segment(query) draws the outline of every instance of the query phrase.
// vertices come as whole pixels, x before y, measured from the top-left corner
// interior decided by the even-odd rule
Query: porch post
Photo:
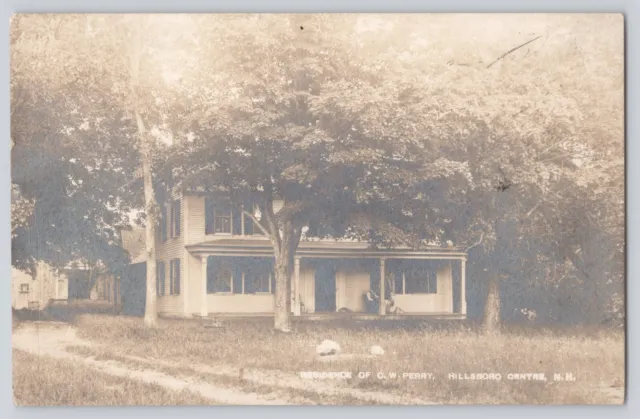
[[[208,316],[207,292],[207,272],[208,256],[201,256],[201,300],[200,315],[204,317]]]
[[[298,317],[301,313],[300,290],[300,257],[295,257],[294,260],[294,315]]]
[[[380,286],[379,309],[379,315],[384,316],[386,313],[385,285],[385,259],[381,257],[380,262]]]
[[[466,292],[466,260],[464,257],[461,261],[461,285],[460,298],[461,302],[460,309],[460,313],[466,315],[467,311]]]

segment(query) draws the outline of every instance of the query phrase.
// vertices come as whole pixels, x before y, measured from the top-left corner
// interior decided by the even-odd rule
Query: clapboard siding
[[[184,200],[187,202],[188,209],[187,216],[187,228],[185,229],[186,245],[202,242],[205,238],[205,205],[204,207],[205,198],[201,196],[185,196]]]

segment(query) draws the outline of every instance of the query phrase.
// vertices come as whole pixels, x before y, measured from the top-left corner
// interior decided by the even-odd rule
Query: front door
[[[315,312],[336,312],[336,273],[335,264],[330,261],[318,261],[316,265],[315,274]]]

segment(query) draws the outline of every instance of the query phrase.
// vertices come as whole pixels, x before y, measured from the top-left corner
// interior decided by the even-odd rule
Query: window
[[[248,235],[259,234],[260,232],[259,228],[255,228],[258,231],[254,231],[254,224],[253,219],[242,212],[243,222],[243,234]],[[245,202],[241,210],[251,213],[255,213],[253,207],[249,202]]]
[[[245,235],[263,235],[262,231],[257,227],[254,226],[254,222],[252,218],[244,213],[243,210],[250,212],[254,211],[255,207],[250,201],[246,201],[243,206],[232,206],[229,201],[223,198],[215,198],[207,197],[205,200],[205,234],[222,234]]]
[[[165,293],[165,266],[164,262],[157,262],[156,272],[157,274],[157,278],[156,286],[157,296],[163,296]]]
[[[231,233],[231,206],[224,202],[218,202],[214,207],[214,233]]]
[[[171,218],[172,222],[171,235],[172,238],[179,237],[180,235],[180,225],[181,213],[180,200],[175,200],[177,201],[173,201],[171,208]]]
[[[308,237],[316,237],[323,238],[332,237],[335,235],[331,227],[321,224],[313,223],[308,226],[308,229],[306,235]]]
[[[165,205],[161,205],[160,226],[160,238],[163,243],[167,240],[167,212],[166,207]]]
[[[207,293],[231,293],[233,280],[232,270],[228,266],[223,266],[213,272],[209,272],[207,276],[208,279],[207,284]],[[211,262],[207,265],[211,266]]]
[[[180,259],[174,259],[170,261],[170,295],[180,295],[180,285],[181,287],[180,278]]]
[[[20,293],[29,293],[29,284],[27,283],[23,283],[25,284],[20,284]]]
[[[211,234],[222,233],[231,234],[232,223],[231,206],[228,202],[223,199],[216,199],[215,201],[211,198],[205,198],[205,234]]]
[[[244,294],[267,293],[271,293],[271,273],[268,271],[263,271],[261,272],[245,272],[243,280],[244,280],[244,286],[243,288]]]
[[[417,266],[404,269],[401,279],[402,279],[402,294],[407,294],[426,293],[433,294],[437,293],[437,272],[435,269],[431,269]],[[396,283],[396,291],[399,287]]]
[[[250,261],[245,258],[241,258],[216,262],[215,257],[211,257],[207,266],[207,293],[214,293],[253,294],[266,293],[273,293],[274,287],[274,276],[271,264],[264,261]]]
[[[214,232],[213,226],[214,218],[214,212],[213,199],[208,197],[205,200],[205,234],[213,234]]]
[[[244,221],[244,227],[243,227],[245,235],[265,235],[260,228],[254,225],[255,223],[253,218],[243,213]],[[255,215],[259,211],[257,205],[252,204],[250,201],[246,201],[243,208],[246,211],[251,213]]]

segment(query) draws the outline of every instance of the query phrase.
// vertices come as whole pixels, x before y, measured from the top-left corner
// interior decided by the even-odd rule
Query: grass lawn
[[[13,350],[13,379],[14,401],[17,406],[67,406],[90,405],[95,406],[118,405],[185,405],[208,404],[206,400],[195,394],[185,391],[181,392],[169,391],[157,385],[146,384],[100,373],[88,367],[48,357],[36,356],[17,350]]]
[[[158,329],[145,329],[140,318],[87,315],[78,318],[79,336],[92,341],[104,343],[116,353],[212,365],[228,365],[249,368],[274,369],[298,374],[303,371],[352,371],[354,378],[345,384],[355,388],[411,394],[438,402],[453,403],[595,404],[621,402],[612,397],[608,389],[624,387],[624,334],[622,330],[597,330],[575,329],[559,331],[526,328],[508,330],[498,336],[486,336],[468,327],[458,326],[442,327],[420,322],[350,322],[337,324],[329,322],[306,322],[297,324],[292,334],[282,334],[271,330],[271,319],[256,319],[228,322],[223,328],[204,328],[199,322],[179,320],[161,320]],[[365,354],[373,343],[382,346],[386,353],[376,358],[358,358],[335,362],[319,362],[315,357],[315,346],[326,338],[339,342],[343,353]],[[451,379],[450,374],[501,373],[502,380],[467,380]],[[512,373],[545,373],[548,381],[518,381],[506,379]],[[402,373],[430,373],[434,379],[403,379]],[[558,382],[553,380],[553,373],[572,373],[577,380]],[[368,378],[357,378],[357,372],[371,372]]]

